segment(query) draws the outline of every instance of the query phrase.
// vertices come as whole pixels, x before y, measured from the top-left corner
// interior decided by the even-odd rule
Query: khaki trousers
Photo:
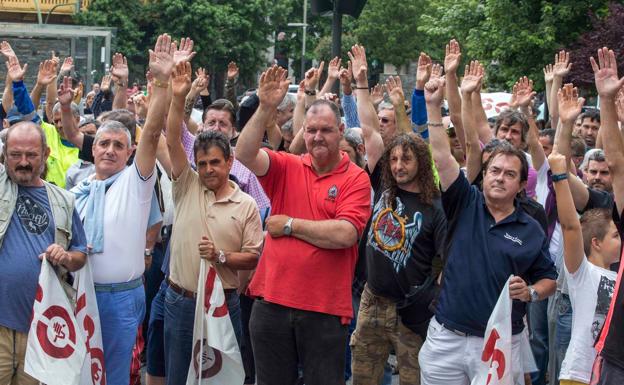
[[[39,382],[24,372],[24,365],[27,342],[28,335],[2,326],[0,326],[0,385],[37,385]]]

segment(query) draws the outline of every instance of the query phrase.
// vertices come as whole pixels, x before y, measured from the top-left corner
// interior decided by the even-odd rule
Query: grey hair
[[[283,111],[287,109],[288,107],[293,106],[293,109],[296,103],[296,97],[292,94],[287,93],[284,97],[284,98],[277,107],[278,112],[279,111]]]
[[[352,146],[355,150],[357,146],[364,144],[362,136],[356,131],[352,129],[347,129],[349,130],[345,130],[343,137],[349,144],[351,146]]]
[[[284,133],[292,133],[293,131],[293,119],[290,119],[280,127],[281,132]]]
[[[75,117],[79,117],[80,115],[80,111],[78,105],[72,102],[70,106],[72,114]],[[58,102],[54,105],[53,110],[53,114],[56,114],[61,108],[61,106],[59,102]]]
[[[585,155],[582,163],[580,167],[582,171],[586,171],[590,161],[602,162],[606,162],[606,158],[603,150],[601,149],[592,149],[588,151],[587,151]]]
[[[306,118],[307,120],[307,115],[309,111],[323,106],[327,106],[331,110],[335,117],[336,127],[338,127],[342,124],[342,120],[338,106],[334,103],[324,99],[317,99],[308,106],[306,110]]]
[[[122,133],[126,134],[127,138],[128,147],[130,148],[132,146],[131,135],[129,131],[125,125],[117,121],[111,120],[107,120],[99,127],[95,135],[94,144],[96,144],[104,133],[110,132],[115,133]]]
[[[384,101],[380,103],[378,107],[378,111],[376,112],[379,112],[383,110],[394,110],[394,106],[389,102],[386,102]]]

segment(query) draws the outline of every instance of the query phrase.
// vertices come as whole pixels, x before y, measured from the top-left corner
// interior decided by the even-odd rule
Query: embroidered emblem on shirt
[[[515,237],[507,233],[505,233],[504,238],[505,238],[522,246],[523,242],[517,237]]]
[[[422,229],[423,215],[419,212],[415,212],[410,223],[408,217],[404,215],[405,206],[397,196],[396,201],[396,210],[386,206],[384,197],[378,201],[374,208],[373,219],[369,233],[368,244],[383,254],[392,261],[394,269],[398,272],[402,268],[404,268],[411,253],[411,246]]]
[[[47,229],[50,222],[50,219],[46,210],[42,207],[33,199],[27,196],[19,195],[16,204],[16,212],[24,228],[30,233],[40,235]]]
[[[328,190],[328,195],[327,199],[333,201],[336,199],[338,193],[338,189],[336,185],[332,185]]]

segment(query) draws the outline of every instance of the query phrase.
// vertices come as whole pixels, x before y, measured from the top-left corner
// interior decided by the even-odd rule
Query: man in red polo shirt
[[[267,234],[263,252],[248,292],[257,299],[251,313],[250,330],[256,365],[258,385],[292,385],[298,377],[298,365],[302,366],[305,385],[331,385],[344,383],[345,350],[348,332],[347,327],[353,315],[351,300],[351,286],[357,255],[357,242],[370,215],[370,181],[365,172],[350,161],[347,154],[338,150],[344,129],[337,106],[322,99],[309,105],[304,124],[304,139],[308,153],[302,156],[260,149],[264,131],[288,89],[285,70],[275,66],[262,74],[257,94],[260,101],[259,107],[240,135],[237,146],[237,159],[257,175],[272,204],[272,216],[267,219]]]

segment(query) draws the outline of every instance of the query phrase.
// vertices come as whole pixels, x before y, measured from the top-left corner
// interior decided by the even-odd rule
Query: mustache
[[[15,171],[28,171],[32,172],[33,170],[31,166],[16,166]]]

